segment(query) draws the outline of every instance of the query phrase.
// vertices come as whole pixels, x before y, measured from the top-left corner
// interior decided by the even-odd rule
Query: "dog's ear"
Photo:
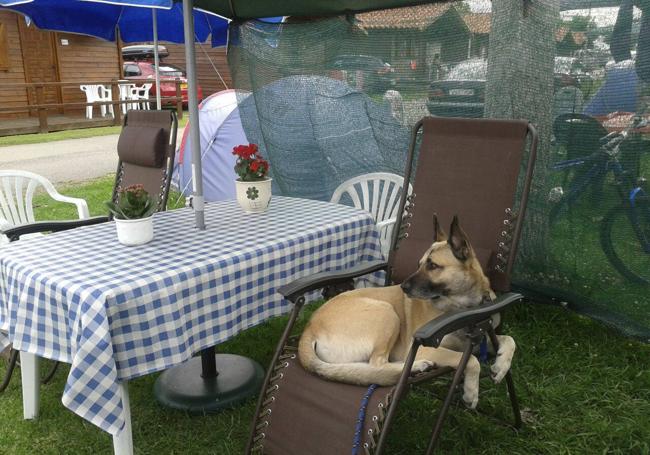
[[[447,241],[447,236],[440,226],[437,215],[435,212],[433,215],[433,241],[436,242]]]
[[[450,233],[448,241],[454,255],[459,261],[465,261],[471,256],[472,252],[467,236],[460,226],[457,215],[453,219],[450,229]]]

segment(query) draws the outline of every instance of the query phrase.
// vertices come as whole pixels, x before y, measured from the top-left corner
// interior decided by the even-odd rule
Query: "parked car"
[[[442,80],[434,81],[430,84],[428,96],[427,108],[432,115],[450,117],[462,117],[479,118],[484,116],[485,89],[487,73],[487,59],[474,58],[459,63],[451,68]],[[565,87],[577,87],[579,76],[572,67],[572,63],[561,58],[555,61],[554,76],[554,84],[555,90]]]
[[[155,100],[156,95],[155,72],[155,63],[154,63],[151,50],[154,46],[129,46],[122,49],[123,56],[125,60],[123,66],[124,78],[138,84],[147,83],[151,83],[150,95],[150,99]],[[176,97],[176,79],[180,78],[181,95],[183,99],[183,104],[187,105],[188,100],[187,87],[187,80],[184,71],[180,68],[161,61],[159,68],[161,97]],[[164,57],[168,55],[167,51],[163,46],[159,46],[159,54]],[[203,96],[201,87],[199,85],[198,90],[198,99],[201,100]],[[176,104],[173,102],[168,102],[162,104]]]
[[[487,61],[483,59],[470,59],[453,66],[442,80],[433,81],[430,85],[428,96],[427,108],[432,115],[450,117],[467,117],[476,118],[483,117],[485,92],[485,86],[487,71]]]
[[[370,93],[381,93],[394,87],[395,85],[394,70],[390,64],[375,56],[359,55],[339,55],[333,59],[329,70],[339,71],[343,72],[342,78],[346,80],[350,85]]]

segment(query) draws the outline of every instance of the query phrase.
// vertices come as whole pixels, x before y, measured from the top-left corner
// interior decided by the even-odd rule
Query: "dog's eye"
[[[429,259],[427,259],[426,264],[427,269],[429,270],[433,270],[439,268],[440,268],[440,266]]]

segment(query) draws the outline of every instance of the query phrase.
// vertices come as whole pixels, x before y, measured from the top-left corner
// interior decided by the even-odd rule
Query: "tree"
[[[552,130],[553,84],[555,45],[555,26],[559,18],[559,2],[555,0],[540,0],[533,2],[529,0],[492,0],[492,18],[486,89],[486,116],[494,118],[519,118],[531,121],[539,133],[538,155],[520,248],[520,265],[538,268],[547,258],[547,213],[545,209],[548,190],[546,180],[548,165],[550,161],[550,142]]]

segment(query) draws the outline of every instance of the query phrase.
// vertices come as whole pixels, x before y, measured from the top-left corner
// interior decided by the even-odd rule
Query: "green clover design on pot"
[[[259,196],[259,192],[257,188],[255,187],[248,187],[247,192],[246,190],[247,197],[248,199],[253,200],[257,199]]]

